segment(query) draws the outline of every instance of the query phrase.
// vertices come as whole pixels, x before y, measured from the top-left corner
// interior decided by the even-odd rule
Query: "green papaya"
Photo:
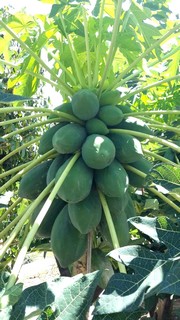
[[[134,137],[130,135],[126,134],[119,134],[111,133],[113,134],[109,134],[108,136],[112,141],[115,146],[116,150],[116,159],[121,163],[129,163],[134,162],[142,158],[143,154],[143,153],[140,141]]]
[[[96,227],[99,223],[101,219],[102,209],[101,203],[97,192],[95,189],[92,189],[89,195],[83,200],[77,203],[70,203],[68,204],[68,208],[70,219],[75,228],[79,230],[82,234],[85,234],[96,228]]]
[[[123,209],[127,217],[127,219],[132,218],[130,217],[134,217],[136,216],[136,212],[133,201],[129,193],[127,191],[126,198],[127,196],[127,201],[125,206],[124,209]]]
[[[41,155],[45,154],[45,153],[54,148],[53,147],[52,140],[53,136],[56,132],[58,130],[62,127],[67,124],[67,122],[63,122],[61,123],[49,128],[47,131],[45,131],[40,140],[38,152]]]
[[[129,231],[129,227],[126,214],[125,214],[124,210],[120,211],[115,211],[112,213],[111,214],[112,219],[115,229],[119,243],[120,247],[122,246],[126,246],[128,243],[130,239]],[[101,219],[100,226],[100,231],[102,235],[102,238],[113,248],[112,240],[110,234],[106,220],[104,215],[103,214]]]
[[[129,183],[128,175],[122,165],[116,160],[114,160],[109,166],[101,170],[95,170],[95,172],[94,177],[97,188],[101,190],[102,193],[107,196],[112,197],[118,197],[123,200],[126,191],[128,187]]]
[[[74,262],[78,260],[84,253],[87,247],[87,235],[80,233],[72,224],[69,217],[68,206],[69,205],[65,205],[65,206],[59,214],[56,219],[53,225],[51,233],[51,246],[52,250],[58,261],[61,267],[66,268]]]
[[[128,175],[129,179],[129,181],[130,185],[131,185],[138,188],[142,188],[144,185],[145,187],[146,179],[133,172],[126,168],[126,171]],[[152,168],[152,163],[147,160],[148,159],[143,158],[135,162],[128,164],[132,167],[139,170],[140,171],[146,174],[148,174]]]
[[[100,99],[100,106],[109,105],[115,105],[119,103],[120,97],[120,92],[117,90],[113,90],[115,91],[104,91],[101,96]]]
[[[59,154],[52,162],[47,172],[47,175],[46,180],[47,186],[55,177],[57,172],[60,167],[70,156],[70,155]]]
[[[66,203],[60,199],[59,198],[53,200],[50,207],[47,212],[36,234],[36,237],[39,238],[50,238],[52,227],[56,218]],[[32,226],[35,220],[45,203],[47,199],[47,197],[40,202],[40,203],[35,209],[31,217],[31,224]]]
[[[121,123],[116,126],[116,128],[124,129],[126,130],[130,130],[138,132],[147,134],[148,135],[153,135],[153,131],[147,126],[145,122],[140,119],[130,116],[125,119],[123,119]],[[138,138],[140,141],[145,139],[147,138],[138,137]]]
[[[105,289],[110,279],[114,273],[114,271],[110,261],[106,254],[101,250],[98,248],[93,248],[92,251],[91,268],[91,272],[99,270],[103,272],[102,273],[98,284],[102,289]]]
[[[105,135],[109,133],[109,130],[104,122],[97,118],[92,118],[94,119],[91,119],[87,121],[85,126],[86,126],[87,133],[90,134],[98,134]]]
[[[99,110],[99,101],[96,94],[91,91],[92,90],[86,89],[81,89],[73,95],[72,100],[72,109],[75,116],[82,120],[86,120],[85,121],[95,117]]]
[[[128,113],[132,113],[132,112],[131,108],[127,105],[116,105],[122,112],[124,114]]]
[[[82,157],[87,166],[94,169],[102,169],[110,165],[114,159],[115,155],[115,149],[114,145],[110,139],[103,135],[99,135],[94,134],[90,135],[89,135],[82,146]]]
[[[72,108],[72,104],[69,102],[65,103],[64,103],[54,108],[53,111],[58,111],[66,113],[70,115],[74,115],[73,112]],[[58,116],[54,114],[51,114],[49,117],[49,119],[57,118]]]
[[[129,199],[128,195],[128,191],[127,193],[126,191],[123,197],[124,198],[114,197],[110,197],[106,196],[106,200],[109,208],[111,212],[118,211],[122,211],[126,206]]]
[[[98,114],[99,119],[103,121],[107,126],[114,126],[118,124],[120,124],[123,119],[124,116],[122,112],[118,107],[111,105],[108,105],[101,107]]]
[[[85,128],[82,126],[78,124],[72,123],[70,123],[57,130],[52,139],[52,143],[55,150],[59,153],[63,154],[67,154],[75,152],[80,149],[81,146],[85,139],[87,134]]]
[[[41,192],[45,189],[46,185],[46,180],[47,172],[52,162],[51,160],[40,163],[36,166],[30,170],[26,173],[25,173],[20,182],[18,193],[19,197],[28,199],[32,200],[36,199]]]
[[[68,174],[58,192],[58,196],[63,200],[67,202],[74,203],[81,201],[86,198],[89,194],[91,190],[93,178],[93,170],[86,166],[82,158],[79,158],[75,163],[74,165]],[[59,169],[56,174],[55,181],[56,183],[65,169],[71,158],[69,158]]]

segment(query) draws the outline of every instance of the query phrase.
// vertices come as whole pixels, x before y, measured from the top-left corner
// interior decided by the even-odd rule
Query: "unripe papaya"
[[[52,139],[52,143],[55,150],[59,153],[63,154],[67,154],[75,152],[79,150],[86,137],[87,133],[84,127],[78,124],[72,123],[70,123],[57,130]]]
[[[52,139],[55,133],[62,127],[67,124],[67,122],[63,122],[49,128],[48,130],[44,132],[40,140],[39,146],[38,153],[42,155],[49,151],[49,150],[53,149]]]
[[[65,103],[64,103],[54,108],[53,111],[58,111],[66,113],[71,115],[75,115],[73,113],[72,106],[73,105],[69,102]],[[57,118],[59,116],[51,114],[49,117],[49,119]]]
[[[80,202],[76,203],[70,203],[68,204],[68,208],[70,219],[75,228],[77,228],[81,233],[85,234],[96,228],[96,227],[99,223],[101,219],[102,209],[101,203],[97,192],[95,189],[92,189],[90,193],[85,199]]]
[[[111,105],[115,105],[119,103],[120,97],[120,92],[117,90],[113,90],[115,91],[107,91],[103,92],[100,98],[100,106]]]
[[[103,121],[107,126],[114,126],[118,124],[120,124],[123,119],[124,116],[122,112],[118,107],[111,105],[108,105],[101,107],[98,114],[99,119]]]
[[[109,133],[109,130],[104,122],[97,118],[95,118],[88,120],[86,123],[86,129],[88,134],[98,134],[105,135]]]
[[[145,186],[146,180],[145,178],[140,176],[137,174],[126,168],[126,172],[127,172],[129,179],[129,181],[130,185],[131,185],[138,188],[143,188],[141,187]],[[135,162],[131,163],[129,163],[129,165],[136,169],[137,169],[142,172],[146,174],[148,174],[152,168],[153,164],[146,159],[144,158],[141,159]]]
[[[65,205],[65,206],[59,214],[56,219],[53,225],[51,235],[51,244],[52,250],[56,257],[61,267],[66,268],[74,262],[78,260],[84,253],[87,247],[87,235],[83,234],[80,233],[72,224],[69,217],[68,206],[69,205]]]
[[[121,164],[116,160],[114,160],[109,166],[101,170],[95,170],[95,175],[94,177],[96,185],[101,191],[103,193],[107,196],[112,197],[118,197],[122,199],[123,199],[129,184],[129,181],[128,176],[125,170]]]
[[[44,162],[39,164],[26,173],[25,174],[22,178],[20,182],[18,193],[19,197],[28,199],[32,200],[36,199],[41,192],[45,189],[46,185],[46,180],[47,172],[52,162],[53,161],[46,161]]]
[[[58,196],[63,200],[67,202],[74,203],[81,201],[86,198],[89,194],[90,193],[93,179],[93,170],[86,166],[86,165],[82,159],[83,158],[79,158],[75,163],[74,165],[68,174],[58,192]],[[59,169],[56,174],[55,181],[56,183],[65,169],[71,158],[69,158]]]
[[[122,122],[115,127],[118,128],[128,130],[136,131],[142,133],[148,134],[149,135],[153,135],[153,131],[147,126],[145,122],[140,119],[130,116],[127,118],[122,120]],[[147,138],[138,137],[138,138],[140,141],[145,139]]]
[[[114,160],[115,154],[115,149],[114,145],[110,139],[103,135],[99,135],[94,134],[90,135],[89,135],[82,146],[82,157],[87,166],[94,169],[102,169],[110,165],[113,160]]]
[[[91,91],[92,90],[86,89],[81,89],[73,95],[72,100],[72,106],[73,112],[75,116],[82,120],[88,120],[95,117],[99,110],[99,101],[96,94]]]
[[[47,212],[36,234],[36,237],[43,238],[50,238],[52,227],[56,218],[66,203],[60,199],[59,198],[53,200],[50,207]],[[40,203],[35,209],[31,217],[31,224],[32,226],[35,220],[45,203],[47,199],[47,197],[40,202]]]
[[[92,251],[91,270],[92,272],[98,270],[102,271],[102,272],[98,285],[103,289],[105,289],[110,279],[114,273],[114,271],[110,261],[106,254],[98,248],[93,248]]]
[[[57,172],[60,167],[70,156],[71,155],[67,154],[69,155],[59,154],[52,162],[47,172],[47,175],[46,180],[47,186],[55,177]]]
[[[126,134],[119,134],[111,133],[113,134],[109,134],[108,136],[112,141],[114,143],[116,150],[116,159],[121,163],[129,163],[134,162],[142,158],[143,154],[143,153],[140,141],[134,137],[130,135]]]

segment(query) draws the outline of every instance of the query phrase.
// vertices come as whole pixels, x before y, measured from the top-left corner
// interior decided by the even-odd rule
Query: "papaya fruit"
[[[112,219],[120,246],[126,246],[128,243],[130,239],[129,230],[129,225],[127,219],[127,217],[124,211],[124,210],[120,211],[115,211],[112,213],[111,214]],[[109,246],[113,248],[112,240],[110,234],[106,220],[104,214],[102,214],[102,216],[100,224],[100,230],[102,237],[109,245]]]
[[[43,191],[46,186],[46,180],[47,172],[52,162],[53,161],[49,160],[39,164],[30,170],[26,173],[25,173],[20,182],[18,193],[19,197],[24,198],[31,200],[33,200],[37,198],[39,194]]]
[[[57,217],[53,225],[51,233],[51,246],[52,250],[58,261],[61,267],[66,268],[74,262],[78,260],[84,253],[87,247],[87,235],[80,233],[72,224],[69,217],[68,206],[69,205],[65,205],[65,207],[61,211]]]
[[[147,126],[145,122],[140,119],[130,116],[125,119],[123,119],[121,123],[116,126],[116,128],[124,129],[129,130],[136,131],[142,133],[148,134],[149,135],[153,135],[153,131]],[[138,138],[141,142],[143,140],[147,138],[138,137]]]
[[[57,172],[60,167],[70,156],[70,155],[59,154],[52,162],[47,172],[46,180],[47,186],[55,177]]]
[[[107,126],[114,126],[122,122],[124,116],[122,112],[118,107],[111,105],[107,105],[102,107],[101,107],[98,113],[98,115],[99,119],[103,121]]]
[[[63,122],[51,127],[46,131],[45,131],[40,140],[38,152],[41,155],[45,154],[45,153],[54,148],[53,147],[52,140],[53,136],[56,132],[58,130],[62,127],[67,124],[67,122]]]
[[[70,123],[57,130],[52,139],[52,143],[54,148],[58,153],[63,154],[67,154],[75,152],[80,148],[85,139],[87,135],[86,131],[84,127],[78,124],[72,123]]]
[[[116,105],[122,112],[124,114],[128,113],[132,113],[132,112],[131,108],[127,105]]]
[[[52,227],[56,218],[66,203],[60,199],[59,198],[53,200],[51,205],[46,214],[36,234],[36,237],[39,238],[50,238]],[[31,224],[32,226],[35,220],[45,203],[47,199],[47,197],[41,201],[40,204],[36,207],[31,216]]]
[[[102,209],[101,203],[97,192],[95,189],[92,189],[89,195],[83,200],[77,203],[70,203],[68,204],[68,208],[70,219],[75,228],[79,230],[82,234],[85,234],[96,228],[96,227],[99,223],[101,219]]]
[[[106,200],[109,208],[111,212],[119,211],[123,210],[126,206],[129,199],[127,194],[129,193],[127,191],[124,195],[123,199],[118,197],[110,197],[106,196]]]
[[[85,121],[95,117],[99,110],[99,101],[96,94],[91,91],[92,90],[86,89],[81,89],[73,95],[72,100],[72,109],[75,116],[80,119]]]
[[[120,92],[117,90],[112,91],[114,90],[110,91],[107,91],[103,92],[101,96],[99,101],[100,105],[100,106],[109,105],[115,105],[119,103],[120,97]]]
[[[91,268],[91,272],[98,270],[102,271],[102,272],[98,285],[103,289],[105,289],[111,277],[113,276],[114,272],[113,268],[109,259],[106,254],[99,248],[93,248],[92,251]]]
[[[109,134],[108,136],[112,141],[115,146],[116,150],[116,159],[121,163],[129,163],[134,162],[142,158],[143,154],[143,153],[140,141],[134,137],[130,135],[126,134],[117,134],[111,133],[113,134]]]
[[[129,183],[128,175],[122,165],[115,159],[109,166],[101,170],[95,170],[94,177],[95,182],[98,189],[100,189],[102,193],[107,196],[112,197],[118,197],[123,200],[126,191],[128,187]]]
[[[72,108],[72,104],[69,102],[65,103],[64,103],[54,108],[53,111],[60,111],[66,113],[70,115],[74,115],[73,112]],[[56,118],[59,116],[52,114],[47,118],[51,119]]]
[[[130,185],[131,185],[138,188],[142,188],[144,185],[145,187],[146,179],[133,172],[126,168],[126,171],[128,175],[129,179],[129,181]],[[152,168],[152,163],[147,160],[148,159],[143,158],[135,162],[131,163],[128,164],[133,167],[139,170],[146,174],[148,174]]]
[[[133,201],[129,193],[127,193],[126,198],[127,196],[127,201],[125,206],[124,209],[123,209],[127,217],[127,219],[132,218],[130,217],[134,217],[136,216],[136,212]]]
[[[109,133],[109,130],[104,122],[97,118],[92,118],[94,119],[91,119],[87,121],[85,126],[88,134],[100,134],[105,135]]]
[[[86,198],[89,194],[91,190],[93,179],[93,170],[86,166],[86,165],[82,159],[83,158],[79,158],[75,163],[74,165],[68,174],[58,192],[58,196],[63,200],[67,202],[74,203],[81,201]],[[63,172],[69,162],[71,158],[69,158],[59,169],[56,174],[55,181],[56,183]]]
[[[113,160],[114,160],[115,154],[115,147],[111,140],[105,136],[104,135],[100,135],[92,134],[93,135],[89,135],[82,146],[82,157],[87,166],[94,169],[102,169],[110,165]]]

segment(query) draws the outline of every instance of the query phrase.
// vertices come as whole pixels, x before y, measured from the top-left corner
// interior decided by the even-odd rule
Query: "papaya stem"
[[[0,258],[1,260],[4,256],[7,250],[23,226],[33,211],[36,207],[43,199],[49,192],[51,189],[54,181],[48,185],[34,201],[35,202],[31,203],[27,209],[25,209],[23,213],[24,213],[22,217],[11,233],[8,238],[4,243],[2,248],[0,251]]]
[[[35,166],[40,163],[44,160],[49,159],[47,158],[54,156],[52,155],[56,154],[56,153],[54,149],[52,149],[37,159],[32,160],[27,166],[20,171],[13,177],[3,185],[0,189],[0,193],[2,193],[4,191],[15,182],[21,178],[21,176],[27,172]]]
[[[180,208],[164,195],[154,188],[152,187],[146,187],[145,185],[144,189],[145,188],[153,193],[163,200],[165,202],[179,213],[180,213]],[[124,167],[138,175],[144,178],[146,178],[147,175],[139,170],[129,165],[124,165]]]
[[[27,162],[21,165],[15,167],[2,173],[1,175],[0,173],[0,179],[4,178],[5,177],[13,174],[18,171],[19,171],[24,168],[29,164],[32,162],[30,161],[28,162]]]
[[[113,28],[111,42],[108,54],[105,65],[105,69],[103,74],[102,76],[102,80],[100,81],[99,96],[100,97],[102,92],[104,83],[107,77],[109,71],[112,67],[112,63],[117,47],[116,43],[117,39],[117,36],[119,31],[120,19],[122,8],[122,0],[118,0],[115,16]]]
[[[63,17],[61,13],[62,12],[59,12],[59,16],[64,30],[64,32],[66,36],[67,42],[68,40],[68,44],[70,51],[71,55],[74,65],[77,76],[78,79],[81,86],[84,87],[86,86],[85,81],[85,79],[79,64],[78,62],[77,55],[76,51],[73,45],[73,42],[69,34],[67,34],[65,25]]]
[[[112,241],[114,249],[116,249],[120,247],[120,245],[117,236],[115,228],[111,215],[106,199],[102,192],[99,189],[98,191],[100,199],[103,209],[106,219],[107,224],[108,226]],[[118,263],[118,267],[120,272],[122,273],[126,273],[126,269],[124,265],[120,263]]]
[[[42,66],[43,66],[44,69],[48,71],[51,76],[60,84],[61,84],[61,88],[62,88],[64,92],[68,93],[70,96],[72,93],[71,89],[69,86],[59,79],[59,77],[53,72],[51,68],[47,66],[46,62],[43,61],[28,45],[19,38],[15,32],[11,29],[1,20],[0,21],[0,25],[16,40],[21,46],[27,52]]]
[[[164,139],[147,134],[131,130],[119,129],[110,129],[109,131],[113,133],[122,134],[129,134],[134,136],[141,137],[147,139],[151,141],[154,141],[160,144],[167,146],[171,148],[177,152],[180,152],[180,147],[175,144]]]
[[[5,156],[0,160],[0,165],[2,165],[5,161],[13,156],[20,151],[37,142],[40,140],[40,137],[38,137],[30,141],[25,143],[12,151]]]
[[[61,89],[61,84],[55,82],[51,80],[46,77],[42,76],[41,74],[37,73],[27,70],[25,70],[25,73],[30,75],[41,80],[46,83],[48,83],[57,90],[59,91],[60,87]],[[66,93],[66,91],[63,92]],[[72,93],[73,95],[73,92]]]
[[[0,223],[5,220],[7,216],[11,213],[13,209],[17,207],[17,206],[22,200],[23,199],[19,198],[4,212],[0,218]]]
[[[83,17],[84,25],[85,41],[86,48],[87,62],[88,79],[88,86],[90,89],[92,85],[91,70],[91,63],[90,50],[89,43],[88,28],[88,24],[87,20],[86,11],[84,7],[83,8]]]
[[[140,93],[145,90],[147,90],[153,87],[160,86],[161,84],[169,82],[174,80],[178,80],[180,77],[180,75],[176,75],[176,76],[171,77],[157,81],[143,87],[143,86],[138,89],[137,89],[133,91],[133,90],[128,94],[126,94],[122,97],[121,97],[119,101],[122,102],[120,101],[126,100],[132,96],[136,94]]]
[[[17,122],[19,122],[33,119],[34,118],[43,117],[48,115],[48,113],[38,113],[40,114],[36,114],[27,116],[22,115],[24,116],[17,118],[9,120],[3,121],[0,122],[0,125],[3,126],[16,123]],[[16,111],[15,109],[14,111]]]
[[[176,163],[170,160],[165,158],[166,157],[161,156],[158,154],[157,154],[154,152],[148,151],[150,150],[143,149],[143,152],[149,156],[161,161],[162,162],[166,163],[167,164],[171,165],[175,167],[179,167],[180,166]]]
[[[105,0],[102,0],[101,3],[100,11],[99,22],[99,29],[98,40],[97,49],[95,48],[96,55],[95,64],[94,72],[93,83],[93,87],[96,87],[98,82],[99,65],[100,60],[101,46],[102,42],[103,24],[103,18],[104,10]]]
[[[44,218],[54,199],[59,189],[63,183],[73,166],[79,157],[81,152],[77,152],[70,161],[61,175],[51,192],[33,224],[33,225],[27,236],[21,249],[15,262],[11,275],[7,284],[7,289],[8,289],[14,285],[18,276],[20,270],[27,252],[31,243],[32,242],[37,231],[41,223]],[[48,191],[52,186],[54,182],[53,180],[46,188],[45,191],[48,187]]]
[[[179,115],[180,113],[180,111],[178,110],[153,110],[149,111],[140,111],[136,112],[128,113],[125,114],[124,117],[128,117],[134,115],[136,117],[143,115],[155,115],[168,114]]]
[[[115,89],[118,87],[119,87],[121,79],[125,77],[124,76],[128,74],[131,69],[136,66],[139,62],[141,62],[143,58],[153,50],[175,32],[177,30],[180,28],[180,24],[175,26],[174,27],[159,39],[156,41],[146,50],[136,59],[124,70],[108,88],[108,90]]]
[[[88,233],[88,237],[87,252],[87,264],[86,269],[87,273],[90,273],[91,271],[91,267],[92,251],[92,245],[93,235],[93,231],[91,231]]]

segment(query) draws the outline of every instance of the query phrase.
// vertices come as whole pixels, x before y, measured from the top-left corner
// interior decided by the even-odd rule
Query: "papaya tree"
[[[9,159],[14,159],[23,149],[25,153],[32,148],[34,157],[26,162],[16,164],[11,168],[2,167],[0,176],[2,183],[0,190],[1,194],[14,189],[13,204],[8,208],[2,208],[1,221],[16,210],[19,203],[24,203],[24,210],[18,215],[1,231],[2,243],[0,256],[2,261],[1,314],[9,319],[29,319],[35,316],[39,319],[86,319],[90,306],[95,302],[92,319],[140,319],[142,315],[148,320],[148,312],[152,319],[169,319],[172,311],[161,313],[155,309],[160,301],[164,300],[163,311],[171,296],[180,296],[179,276],[179,182],[180,178],[179,155],[179,109],[177,105],[179,93],[179,39],[180,25],[172,18],[167,2],[107,0],[97,1],[92,8],[89,1],[46,1],[52,4],[49,16],[41,14],[33,16],[19,12],[14,15],[3,13],[0,21],[1,43],[1,65],[12,68],[5,89],[0,92],[0,108],[2,132],[1,143],[6,146],[15,140],[17,145],[10,153],[6,153],[0,161],[1,165]],[[17,282],[20,269],[31,244],[36,245],[36,238],[46,242],[56,258],[62,276],[54,282],[46,282],[22,291],[22,285]],[[12,268],[8,277],[6,273],[8,254],[18,236],[22,238],[16,253],[11,259]],[[59,94],[59,99],[53,107],[51,93],[47,94],[47,85]],[[80,262],[84,264],[85,274],[76,274],[76,265]],[[35,292],[40,298],[31,299]],[[5,118],[13,113],[12,119]],[[43,92],[47,98],[43,100]]]

